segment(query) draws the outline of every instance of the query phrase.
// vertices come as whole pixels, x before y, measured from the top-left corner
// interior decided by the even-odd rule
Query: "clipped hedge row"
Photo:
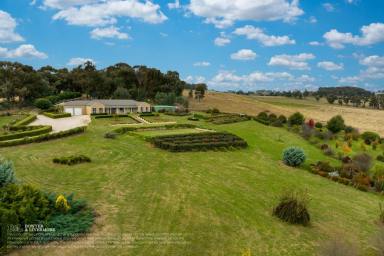
[[[0,141],[4,141],[18,139],[26,137],[36,136],[39,135],[49,133],[52,131],[52,126],[31,126],[35,129],[18,132],[4,135],[0,135]]]
[[[147,112],[142,112],[144,113],[140,113],[139,117],[140,115],[140,117],[153,116],[159,116],[159,113]]]
[[[102,114],[104,115],[95,115],[94,118],[97,119],[107,118],[120,117],[131,117],[127,114],[123,114],[113,115],[108,115]]]
[[[68,130],[55,133],[48,133],[31,137],[27,137],[19,139],[10,140],[4,141],[0,141],[0,147],[4,147],[13,146],[32,143],[36,143],[51,140],[69,136],[72,135],[81,133],[85,132],[87,127],[85,126],[81,126],[83,127],[79,127]]]
[[[70,117],[73,116],[69,113],[55,113],[47,112],[43,112],[43,115],[47,116],[47,117],[55,119],[62,118]]]
[[[37,115],[33,114],[29,115],[23,119],[20,120],[13,124],[12,126],[20,126],[27,125],[36,120],[37,119]]]
[[[83,155],[79,155],[75,156],[75,155],[73,156],[63,157],[55,158],[53,159],[53,163],[61,164],[66,165],[73,165],[83,163],[91,162],[91,159],[88,157]]]
[[[180,135],[176,135],[160,136],[148,139],[156,147],[174,152],[197,151],[201,151],[232,147],[239,148],[245,148],[248,146],[246,141],[239,137],[233,134],[221,132],[207,132],[203,133]]]
[[[216,115],[209,118],[208,121],[212,122],[214,124],[225,124],[234,123],[238,122],[247,121],[251,119],[250,117],[245,115],[231,114],[224,114],[220,115]]]
[[[111,133],[122,134],[124,134],[128,132],[137,131],[160,130],[158,129],[168,129],[187,128],[196,128],[196,126],[192,124],[169,124],[167,125],[161,125],[141,127],[122,127],[112,130]]]

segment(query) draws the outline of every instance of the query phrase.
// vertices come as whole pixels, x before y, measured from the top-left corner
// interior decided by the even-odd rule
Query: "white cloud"
[[[304,13],[302,9],[299,8],[299,0],[288,1],[286,0],[270,0],[266,1],[244,0],[221,1],[219,0],[191,0],[191,1],[188,7],[189,11],[195,15],[205,18],[205,22],[214,24],[217,28],[224,28],[233,25],[234,21],[243,20],[268,21],[282,20],[286,22],[291,22]]]
[[[237,35],[242,35],[251,40],[255,40],[261,43],[265,46],[273,46],[288,45],[295,44],[295,40],[290,39],[288,36],[271,36],[264,33],[262,29],[250,25],[246,25],[246,26],[239,28],[236,29],[233,33]]]
[[[90,33],[91,34],[91,38],[95,39],[110,38],[108,39],[114,38],[122,40],[128,39],[130,38],[128,34],[119,31],[119,28],[112,26],[108,27],[102,28],[97,28],[93,29]]]
[[[224,46],[230,43],[231,41],[227,35],[223,32],[221,32],[219,37],[216,37],[214,41],[214,44],[217,46]]]
[[[369,80],[377,80],[384,79],[384,56],[372,55],[373,56],[364,57],[360,57],[359,63],[367,68],[365,69],[360,71],[359,75],[344,77],[340,78],[339,82],[342,83],[352,84]]]
[[[270,87],[274,83],[278,82],[279,86],[288,87],[295,87],[302,88],[310,83],[314,82],[316,79],[307,75],[302,75],[297,77],[287,72],[270,72],[264,73],[259,71],[255,71],[245,75],[237,75],[234,71],[220,70],[208,83],[209,87],[222,90],[236,89],[243,88],[247,88],[251,90],[260,89],[263,87]]]
[[[328,45],[332,47],[337,49],[341,49],[345,47],[345,44],[350,44],[360,46],[366,46],[376,44],[384,41],[384,23],[371,23],[370,25],[361,27],[361,31],[362,35],[360,36],[355,36],[350,33],[342,33],[334,29],[331,30],[323,35]]]
[[[284,54],[280,55],[276,55],[271,58],[268,64],[270,66],[282,66],[287,67],[291,69],[302,70],[309,70],[310,68],[307,61],[308,61],[315,58],[316,57],[312,54],[308,53],[300,53],[302,54],[294,55],[290,55]]]
[[[308,43],[309,45],[314,46],[320,46],[324,44],[317,41],[312,41]]]
[[[88,1],[84,0],[79,2],[70,0],[69,3],[64,5],[61,1],[52,1],[56,4],[51,3],[50,7],[57,6],[61,10],[53,16],[53,20],[65,20],[68,24],[73,25],[98,26],[102,26],[114,24],[117,22],[117,18],[124,17],[132,18],[141,20],[147,23],[155,24],[164,22],[167,18],[160,10],[160,6],[149,1],[143,3],[138,0],[114,0],[94,1],[90,0]],[[67,8],[61,6],[71,6]]]
[[[77,58],[71,58],[67,64],[69,66],[78,66],[84,64],[86,62],[91,62],[95,64],[96,63],[93,59],[87,58],[75,57]]]
[[[200,61],[202,62],[197,62],[193,64],[194,66],[201,67],[207,67],[211,65],[211,63],[206,61]]]
[[[343,70],[344,66],[342,63],[338,64],[335,63],[330,61],[322,61],[324,62],[320,62],[316,65],[320,68],[324,69],[328,71],[332,71]]]
[[[231,59],[236,60],[254,60],[257,56],[257,54],[251,50],[249,49],[242,49],[237,52],[230,55]]]
[[[100,0],[44,0],[43,2],[43,6],[55,9],[66,9],[70,7],[77,6],[85,5],[86,4],[90,4],[94,3],[101,2]]]
[[[48,57],[45,53],[41,52],[38,51],[33,45],[29,44],[24,44],[17,47],[19,48],[13,49],[9,49],[0,47],[0,57],[5,58],[35,58],[44,59]]]
[[[187,83],[192,84],[204,83],[206,82],[206,78],[203,76],[192,76],[190,75],[188,76],[184,79]]]
[[[181,8],[180,1],[178,0],[174,0],[176,1],[172,3],[168,3],[168,8],[171,9],[177,9]]]
[[[24,40],[21,36],[14,31],[17,25],[17,24],[15,20],[10,14],[1,10],[0,11],[0,43],[4,43],[19,42]]]
[[[328,12],[332,12],[335,11],[335,7],[330,3],[325,3],[322,5],[324,9]]]
[[[163,32],[160,32],[160,36],[164,37],[168,37],[168,34]]]
[[[318,22],[316,18],[317,17],[311,16],[309,20],[309,22],[313,24]]]

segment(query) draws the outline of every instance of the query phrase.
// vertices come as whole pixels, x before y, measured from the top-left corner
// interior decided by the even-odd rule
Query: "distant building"
[[[64,107],[64,112],[69,113],[73,116],[83,115],[98,114],[104,113],[109,114],[123,114],[134,113],[151,112],[151,106],[149,103],[132,100],[101,99],[97,99],[95,100],[75,100],[66,102],[59,104]]]

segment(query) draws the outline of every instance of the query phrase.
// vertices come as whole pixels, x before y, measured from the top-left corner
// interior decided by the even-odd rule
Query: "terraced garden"
[[[88,237],[90,240],[105,237],[111,238],[123,234],[127,236],[143,233],[155,236],[178,237],[180,243],[173,242],[161,244],[131,242],[131,246],[121,247],[108,244],[99,248],[80,248],[87,238],[81,238],[77,241],[64,243],[53,248],[24,248],[13,252],[13,255],[122,255],[241,255],[248,250],[254,255],[315,255],[321,244],[335,237],[340,237],[358,247],[364,255],[374,255],[373,238],[378,230],[379,204],[382,200],[378,194],[362,192],[350,186],[345,186],[309,172],[312,164],[322,160],[337,165],[338,160],[323,153],[322,149],[306,140],[298,134],[283,128],[267,126],[252,120],[228,124],[216,125],[205,120],[191,121],[186,117],[171,117],[176,122],[194,125],[219,132],[229,132],[245,140],[249,147],[238,150],[175,153],[155,148],[141,138],[130,133],[122,133],[114,139],[105,139],[104,134],[117,128],[112,119],[93,120],[85,133],[75,136],[39,143],[0,149],[0,154],[14,162],[19,180],[45,190],[60,193],[75,193],[77,197],[84,198],[97,213],[96,223]],[[309,208],[311,223],[309,227],[286,224],[271,214],[282,192],[292,187],[306,190],[310,198]],[[306,162],[299,168],[292,168],[281,163],[282,151],[289,146],[297,146],[303,149],[307,157]],[[61,155],[84,155],[92,158],[92,162],[72,167],[53,163],[52,159]],[[166,129],[162,131],[141,131],[148,136],[180,131]]]

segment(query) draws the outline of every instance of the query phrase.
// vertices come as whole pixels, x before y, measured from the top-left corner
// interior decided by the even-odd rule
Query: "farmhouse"
[[[96,100],[77,100],[65,102],[60,104],[64,108],[64,112],[69,113],[73,116],[105,113],[110,114],[121,114],[134,113],[151,112],[151,106],[149,103],[132,100],[126,100],[104,99]]]

